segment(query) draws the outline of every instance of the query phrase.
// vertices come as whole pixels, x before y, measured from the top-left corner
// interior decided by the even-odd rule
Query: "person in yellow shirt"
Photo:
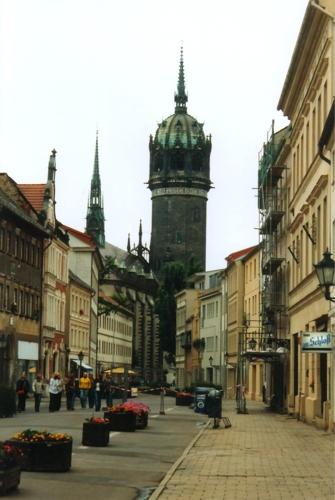
[[[81,405],[82,408],[86,408],[87,404],[88,392],[91,387],[91,381],[86,372],[84,372],[82,377],[79,380],[80,399]]]

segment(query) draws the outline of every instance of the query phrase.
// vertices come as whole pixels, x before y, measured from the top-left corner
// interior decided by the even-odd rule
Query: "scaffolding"
[[[238,413],[247,413],[246,401],[244,393],[247,381],[248,363],[258,360],[263,360],[264,366],[263,402],[276,409],[283,409],[285,397],[284,376],[289,348],[287,337],[287,287],[286,270],[284,265],[286,261],[284,216],[287,211],[287,197],[286,174],[287,170],[281,159],[286,156],[284,150],[287,146],[287,140],[290,129],[286,127],[278,132],[274,133],[274,120],[267,135],[267,140],[259,154],[258,163],[258,191],[259,231],[261,255],[260,284],[261,302],[259,328],[258,332],[249,333],[245,324],[243,330],[239,335],[239,354],[237,376],[237,390],[236,397]]]

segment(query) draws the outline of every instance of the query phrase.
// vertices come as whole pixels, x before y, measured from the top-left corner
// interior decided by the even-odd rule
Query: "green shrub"
[[[14,389],[10,387],[2,386],[0,386],[0,417],[9,417],[13,416],[16,412],[16,393]]]

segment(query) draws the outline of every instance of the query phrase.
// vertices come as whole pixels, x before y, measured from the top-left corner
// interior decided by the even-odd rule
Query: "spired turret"
[[[181,261],[187,266],[192,258],[193,264],[198,264],[200,269],[205,269],[206,251],[206,211],[207,193],[211,187],[210,170],[211,136],[204,136],[203,123],[199,123],[194,117],[188,114],[186,105],[188,98],[185,89],[183,50],[181,49],[178,83],[175,98],[175,113],[164,120],[159,124],[154,138],[150,136],[149,146],[150,156],[150,175],[148,185],[152,193],[152,228],[150,253],[151,257],[151,265],[154,271],[159,274],[165,261]]]
[[[93,174],[91,182],[90,196],[88,204],[86,220],[86,233],[92,237],[98,247],[105,247],[105,229],[104,224],[105,220],[104,215],[103,201],[101,189],[101,183],[99,169],[99,160],[98,137],[98,133],[97,131]]]

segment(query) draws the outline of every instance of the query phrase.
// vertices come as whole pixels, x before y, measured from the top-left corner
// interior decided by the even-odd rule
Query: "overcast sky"
[[[165,2],[158,0],[0,0],[0,171],[7,172],[17,183],[42,183],[46,181],[49,155],[53,147],[58,151],[56,184],[57,216],[60,222],[84,231],[88,196],[93,168],[96,127],[99,131],[100,172],[105,203],[106,239],[124,249],[130,231],[132,242],[137,238],[139,219],[143,220],[144,241],[150,243],[151,217],[151,194],[146,185],[149,173],[148,135],[155,133],[157,123],[174,112],[174,94],[177,83],[180,46],[183,42],[188,112],[204,124],[205,134],[212,134],[211,177],[215,187],[209,194],[207,217],[207,269],[225,267],[225,258],[229,253],[258,243],[257,183],[258,155],[274,118],[276,130],[288,123],[276,108],[307,4],[307,0],[172,0]]]

